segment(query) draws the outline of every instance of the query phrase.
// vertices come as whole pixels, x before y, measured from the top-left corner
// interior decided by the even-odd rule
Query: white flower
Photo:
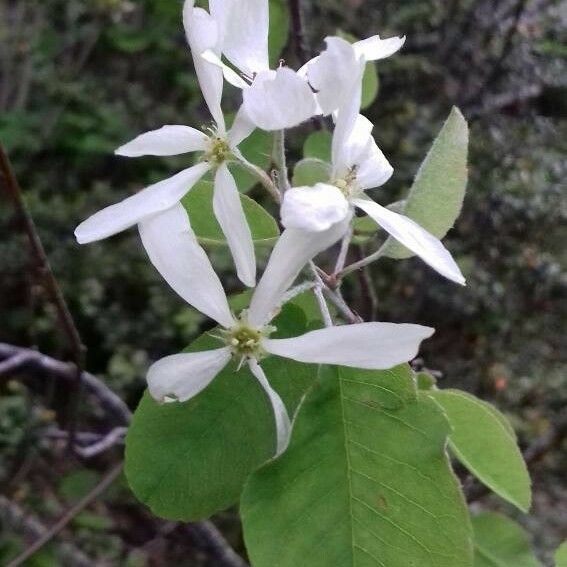
[[[223,86],[222,70],[198,57],[194,57],[195,67],[204,97],[216,125],[207,134],[189,126],[169,125],[143,134],[116,150],[117,155],[135,157],[150,155],[169,156],[191,152],[202,152],[201,160],[198,164],[147,188],[117,204],[107,207],[92,216],[77,227],[75,234],[79,243],[88,243],[108,237],[137,224],[142,232],[146,221],[153,215],[166,211],[177,204],[209,169],[214,172],[214,189],[213,208],[231,251],[240,280],[249,287],[254,286],[256,277],[256,263],[251,233],[243,211],[235,181],[227,166],[227,160],[242,157],[237,147],[255,129],[242,107],[237,113],[232,128],[227,132],[220,104]],[[195,8],[186,17],[191,19],[188,37],[194,53],[204,49],[214,49],[214,31],[216,24],[205,10]],[[157,239],[163,238],[162,234],[156,233],[152,236]],[[145,236],[144,243],[147,249],[149,236]]]
[[[463,285],[465,280],[458,266],[440,241],[408,217],[395,213],[368,198],[364,191],[383,185],[391,176],[393,169],[377,145],[372,136],[373,125],[368,119],[358,113],[360,106],[362,76],[364,69],[364,58],[351,68],[350,91],[344,95],[343,103],[336,113],[336,121],[332,144],[332,159],[331,178],[328,183],[318,183],[313,187],[298,187],[288,190],[285,194],[281,209],[282,224],[287,228],[294,228],[315,232],[324,230],[351,214],[354,207],[361,209],[380,226],[434,269],[447,278]]]
[[[276,391],[272,388],[259,363],[263,357],[271,354],[307,363],[333,364],[369,369],[386,369],[411,359],[416,355],[421,341],[433,334],[433,329],[417,325],[384,323],[366,323],[321,329],[294,338],[278,339],[269,338],[273,331],[270,322],[279,309],[287,291],[305,264],[316,255],[336,242],[345,231],[350,219],[346,219],[327,230],[308,235],[297,229],[286,229],[276,244],[264,273],[252,296],[249,309],[237,317],[232,314],[222,285],[199,246],[186,235],[190,232],[187,216],[183,208],[171,209],[166,215],[153,217],[145,226],[142,236],[147,237],[152,232],[167,234],[172,246],[165,245],[165,240],[151,240],[156,246],[151,247],[152,257],[171,286],[191,304],[216,321],[223,329],[218,337],[224,344],[220,348],[209,351],[177,354],[160,360],[151,367],[147,375],[150,394],[160,402],[186,401],[201,392],[229,362],[232,357],[246,363],[265,391],[274,412],[277,436],[277,454],[283,452],[288,444],[291,425],[285,405]],[[198,278],[192,270],[185,270],[188,265],[199,266]]]
[[[268,52],[269,8],[269,0],[209,0],[211,22],[207,30],[207,37],[200,43],[192,42],[194,19],[194,0],[186,0],[184,7],[184,22],[195,61],[200,56],[221,69],[227,81],[237,87],[243,89],[243,103],[247,113],[254,124],[265,130],[279,130],[295,126],[316,114],[317,106],[314,93],[305,80],[290,68],[283,66],[275,70],[270,70]],[[221,59],[223,55],[238,71],[225,64]]]
[[[354,85],[358,79],[358,73],[352,70],[359,69],[364,70],[366,62],[387,58],[398,51],[404,45],[405,37],[395,37],[383,39],[376,35],[352,44],[342,38],[333,36],[325,38],[326,50],[308,62],[298,71],[299,75],[306,77],[310,84],[317,93],[317,100],[322,114],[326,115],[330,114],[347,103],[347,98],[352,91]]]

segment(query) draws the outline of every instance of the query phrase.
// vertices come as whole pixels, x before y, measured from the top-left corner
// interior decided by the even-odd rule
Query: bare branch
[[[193,534],[198,534],[199,544],[205,552],[215,559],[216,563],[220,567],[246,567],[246,563],[239,557],[225,540],[219,530],[211,522],[201,522],[182,526]],[[33,350],[0,343],[0,363],[22,354],[27,355],[27,360],[20,368],[26,370],[40,372],[67,381],[72,381],[75,377],[73,365],[52,358]],[[82,378],[85,390],[97,398],[100,404],[115,417],[118,422],[124,425],[128,424],[131,418],[131,412],[125,403],[107,386],[97,378],[86,372],[82,372]],[[90,438],[96,444],[100,442],[98,449],[111,441],[118,444],[120,428],[116,429],[103,439]],[[83,449],[93,451],[93,447]]]
[[[229,546],[224,538],[213,523],[209,521],[204,521],[197,523],[189,524],[186,529],[202,550],[208,552],[211,556],[215,558],[215,566],[220,567],[248,567],[247,563]]]
[[[73,383],[76,379],[76,370],[73,364],[66,363],[52,358],[37,351],[6,344],[0,342],[0,362],[9,360],[16,356],[26,356],[26,361],[20,365],[20,369],[39,372]],[[128,424],[131,417],[131,413],[128,407],[121,398],[117,395],[100,380],[88,372],[82,372],[82,379],[85,390],[96,397],[101,405],[114,416],[115,420],[124,425]]]
[[[26,206],[21,189],[13,171],[11,164],[2,144],[0,142],[0,175],[4,189],[12,201],[22,227],[29,241],[31,252],[40,273],[43,277],[44,285],[52,303],[56,309],[63,334],[66,336],[75,366],[75,386],[77,390],[73,414],[76,413],[82,386],[82,379],[86,348],[84,346],[68,306],[52,270],[46,253],[33,220]],[[71,415],[70,426],[71,437],[69,441],[72,446],[75,419]]]
[[[92,490],[87,493],[80,501],[68,510],[58,522],[57,522],[30,546],[8,564],[7,567],[18,567],[22,565],[38,551],[55,537],[60,532],[82,511],[100,496],[118,477],[122,472],[123,465],[120,463],[111,469]]]
[[[0,519],[2,523],[10,527],[15,533],[20,533],[26,537],[38,540],[44,537],[47,532],[47,528],[35,517],[24,511],[15,503],[0,494]],[[61,564],[70,565],[77,567],[97,567],[97,563],[87,556],[80,550],[69,543],[65,542],[57,546],[57,554],[61,560]]]
[[[296,55],[300,65],[306,63],[310,56],[305,34],[303,23],[303,15],[301,3],[301,0],[289,0],[289,5],[291,17],[291,25],[292,39]]]

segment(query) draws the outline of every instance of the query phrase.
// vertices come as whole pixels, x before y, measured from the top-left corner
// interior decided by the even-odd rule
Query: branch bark
[[[28,239],[32,256],[39,272],[42,277],[46,291],[57,312],[59,323],[68,343],[72,358],[75,365],[75,380],[76,394],[70,420],[70,447],[73,443],[73,433],[76,423],[75,418],[82,388],[82,380],[86,349],[83,343],[72,315],[53,272],[48,258],[38,233],[37,228],[27,208],[21,189],[2,143],[0,143],[0,176],[3,187],[13,204],[21,226]]]
[[[26,361],[18,367],[18,372],[30,371],[43,373],[65,381],[72,381],[75,377],[73,365],[52,358],[36,351],[7,344],[0,342],[0,364],[11,359],[25,355]],[[222,567],[246,567],[247,565],[234,551],[226,541],[220,531],[210,522],[199,522],[183,526],[193,534],[198,534],[199,547],[216,561],[215,565]],[[126,404],[107,386],[93,375],[83,371],[82,378],[86,391],[98,399],[101,406],[113,415],[114,419],[122,425],[127,425],[130,421],[132,414]],[[106,437],[101,440],[105,443],[110,441],[115,442],[121,430],[116,428],[110,438]],[[58,523],[50,532],[60,524]]]

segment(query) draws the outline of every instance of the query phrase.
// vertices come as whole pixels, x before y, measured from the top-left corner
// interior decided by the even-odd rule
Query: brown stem
[[[3,187],[14,205],[20,224],[28,239],[32,255],[43,280],[45,288],[51,301],[55,307],[62,332],[66,337],[75,367],[76,379],[75,383],[76,393],[69,423],[70,435],[69,444],[73,446],[73,432],[76,426],[76,415],[82,387],[81,377],[85,359],[86,349],[82,341],[76,325],[53,272],[33,219],[27,208],[22,192],[2,143],[0,143],[0,174]]]
[[[88,493],[75,505],[68,510],[58,522],[57,522],[30,546],[8,564],[7,567],[18,567],[23,564],[56,536],[61,531],[82,511],[99,497],[118,477],[122,472],[123,465],[120,463],[111,469],[92,490]]]
[[[301,0],[289,0],[289,5],[291,17],[291,25],[292,39],[296,55],[299,62],[302,66],[309,58],[309,50],[306,39],[303,22],[303,15],[301,3]]]
[[[219,567],[246,567],[246,563],[239,557],[224,539],[220,531],[210,522],[191,523],[183,527],[192,534],[198,534],[198,545],[214,559]],[[26,349],[3,343],[0,343],[0,363],[25,354],[27,359],[19,368],[19,370],[37,371],[67,381],[74,380],[74,369],[70,364],[57,360],[30,349]],[[93,375],[83,371],[82,376],[85,390],[97,398],[102,407],[111,412],[120,424],[127,425],[131,418],[131,412],[124,402],[107,386]]]

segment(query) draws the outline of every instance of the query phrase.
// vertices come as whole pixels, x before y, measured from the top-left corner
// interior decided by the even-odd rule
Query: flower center
[[[357,179],[356,166],[351,167],[344,177],[333,180],[332,184],[340,190],[347,199],[354,196],[359,190]]]
[[[241,318],[233,327],[223,332],[223,338],[234,356],[259,358],[263,357],[262,340],[276,330],[271,326],[265,326],[261,328],[255,328],[249,325],[245,319]]]
[[[217,136],[212,136],[209,147],[204,156],[205,161],[211,162],[216,165],[219,165],[225,162],[229,157],[231,153],[231,150],[226,140]]]

